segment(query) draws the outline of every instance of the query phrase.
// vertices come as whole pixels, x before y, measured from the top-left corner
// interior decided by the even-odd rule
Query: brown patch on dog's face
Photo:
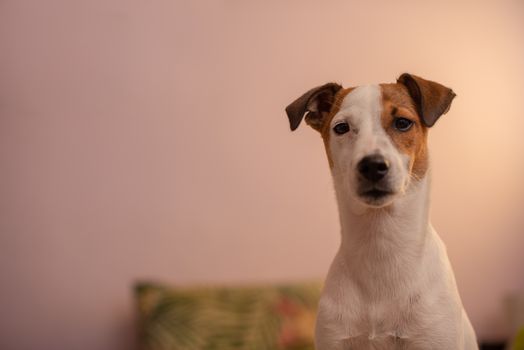
[[[335,99],[329,114],[326,118],[320,131],[323,139],[324,143],[329,164],[332,169],[333,167],[333,162],[331,154],[330,144],[331,126],[331,122],[334,116],[339,112],[342,102],[347,95],[354,89],[354,87],[339,90],[335,97]]]
[[[398,150],[409,157],[409,170],[411,175],[416,179],[421,179],[425,174],[428,168],[427,132],[428,128],[422,123],[416,107],[406,87],[401,84],[381,84],[383,108],[381,118],[382,126],[393,142]],[[398,130],[394,126],[395,119],[400,117],[408,119],[414,123],[409,130],[403,132]]]

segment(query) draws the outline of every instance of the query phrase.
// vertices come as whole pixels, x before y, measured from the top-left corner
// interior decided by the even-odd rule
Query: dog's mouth
[[[390,189],[386,188],[381,188],[377,186],[374,186],[370,188],[361,189],[358,193],[358,195],[363,202],[368,205],[372,207],[381,207],[388,204],[393,197],[393,195],[396,193]]]
[[[366,197],[371,198],[377,200],[385,197],[392,194],[393,193],[392,191],[375,188],[373,188],[373,189],[362,192],[359,194],[363,197]]]

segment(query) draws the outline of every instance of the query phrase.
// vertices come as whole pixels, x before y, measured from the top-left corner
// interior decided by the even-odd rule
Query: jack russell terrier
[[[393,84],[369,85],[346,89],[335,83],[329,83],[309,90],[286,108],[291,130],[295,130],[303,120],[322,135],[334,184],[339,210],[342,237],[340,247],[331,265],[319,303],[315,341],[317,350],[390,349],[406,349],[465,350],[478,349],[475,333],[462,304],[444,245],[429,221],[429,164],[427,134],[439,117],[447,112],[455,95],[452,90],[438,83],[405,73]]]

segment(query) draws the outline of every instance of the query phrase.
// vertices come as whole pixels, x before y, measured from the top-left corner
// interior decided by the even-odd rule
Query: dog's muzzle
[[[357,169],[359,176],[359,188],[358,193],[360,197],[364,198],[366,202],[376,204],[377,201],[381,201],[393,193],[386,178],[390,167],[388,162],[382,155],[376,154],[375,155],[365,156],[357,165]]]

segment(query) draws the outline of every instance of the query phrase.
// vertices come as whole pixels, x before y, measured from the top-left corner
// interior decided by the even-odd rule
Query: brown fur
[[[425,126],[429,127],[433,126],[440,116],[447,113],[456,94],[451,89],[433,81],[427,80],[412,74],[404,73],[398,78],[397,82],[405,86],[412,99],[416,105],[416,110],[421,120]]]
[[[333,105],[329,113],[323,122],[322,130],[321,128],[320,132],[323,139],[324,143],[329,164],[332,169],[333,165],[333,161],[331,157],[330,142],[331,129],[330,127],[332,118],[339,112],[343,99],[355,88],[348,88],[339,90],[335,97]]]
[[[381,84],[383,110],[381,117],[383,127],[400,152],[409,156],[410,160],[410,172],[414,178],[421,179],[427,171],[429,162],[428,161],[427,136],[428,129],[422,122],[420,117],[417,112],[417,108],[405,86],[401,84]],[[400,132],[393,127],[393,122],[395,117],[404,117],[414,122],[413,126],[406,132]]]

